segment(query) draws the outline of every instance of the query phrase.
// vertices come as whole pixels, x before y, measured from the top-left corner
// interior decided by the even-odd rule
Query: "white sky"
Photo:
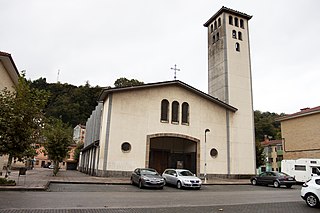
[[[267,1],[249,0],[203,0],[199,1],[185,0],[79,0],[24,0],[0,0],[0,17],[1,23],[0,50],[11,54],[19,70],[26,70],[27,78],[34,80],[42,77],[52,84],[58,80],[58,70],[60,70],[59,81],[79,86],[88,81],[93,86],[113,86],[114,81],[120,77],[133,78],[146,83],[173,80],[173,72],[170,68],[175,64],[181,69],[176,78],[207,93],[207,31],[203,25],[222,5],[254,16],[249,22],[253,84],[254,109],[262,111],[292,113],[296,112],[305,107],[320,106],[320,74],[319,70],[320,60],[319,55],[320,43],[318,38],[320,34],[320,0],[271,0]]]

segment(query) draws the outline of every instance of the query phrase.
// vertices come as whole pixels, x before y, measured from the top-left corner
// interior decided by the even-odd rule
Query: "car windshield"
[[[181,176],[193,176],[193,172],[192,174],[191,172],[187,170],[185,171],[181,171],[177,173]]]
[[[157,175],[158,174],[155,170],[147,169],[142,169],[141,172],[142,175]]]

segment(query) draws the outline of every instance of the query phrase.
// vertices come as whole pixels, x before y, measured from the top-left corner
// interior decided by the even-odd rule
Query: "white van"
[[[292,160],[282,160],[281,163],[281,171],[291,176],[295,177],[295,178],[297,182],[305,182],[310,179],[314,175],[320,175],[320,159],[319,159],[300,158],[302,159]]]

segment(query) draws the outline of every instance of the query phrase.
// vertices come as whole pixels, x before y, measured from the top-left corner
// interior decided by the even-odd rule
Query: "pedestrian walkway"
[[[47,190],[50,183],[77,183],[108,184],[130,184],[130,178],[126,177],[122,178],[118,177],[98,177],[92,176],[73,170],[60,170],[57,175],[58,176],[53,176],[53,170],[46,168],[34,168],[36,169],[26,171],[26,175],[19,176],[19,170],[13,170],[8,179],[16,180],[16,186],[0,186],[0,191],[9,190],[25,190],[42,191]],[[250,181],[247,179],[229,179],[215,178],[207,180],[207,183],[202,183],[209,185],[243,185],[250,184]],[[0,176],[1,177],[5,176]]]

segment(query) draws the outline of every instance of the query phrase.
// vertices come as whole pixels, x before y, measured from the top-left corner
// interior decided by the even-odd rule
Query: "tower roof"
[[[249,15],[232,9],[228,8],[223,6],[220,10],[215,13],[204,25],[206,27],[208,27],[212,21],[218,17],[218,16],[224,12],[232,14],[246,19],[249,20],[253,17]]]

